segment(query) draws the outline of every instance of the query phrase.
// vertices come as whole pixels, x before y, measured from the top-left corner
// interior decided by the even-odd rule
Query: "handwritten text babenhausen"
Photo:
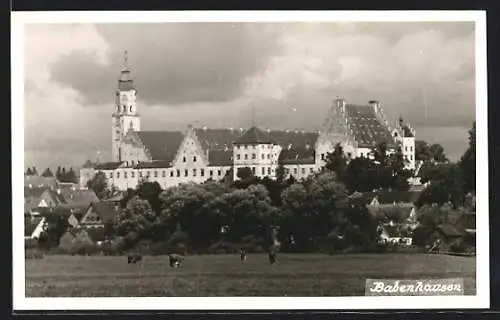
[[[378,279],[367,279],[365,293],[366,296],[439,296],[443,295],[450,296],[459,296],[464,294],[463,279],[459,278],[455,278],[451,279],[433,279],[411,280]]]

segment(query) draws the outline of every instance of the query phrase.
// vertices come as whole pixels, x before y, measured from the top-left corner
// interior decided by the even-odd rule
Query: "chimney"
[[[375,113],[379,113],[380,111],[380,105],[379,101],[375,100],[370,100],[368,103],[374,110]]]

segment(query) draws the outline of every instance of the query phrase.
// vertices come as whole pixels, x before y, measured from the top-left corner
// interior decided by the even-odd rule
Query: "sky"
[[[78,167],[88,159],[111,160],[111,117],[117,82],[124,58],[124,50],[128,52],[128,64],[138,92],[138,110],[141,115],[141,130],[186,130],[188,125],[222,128],[247,128],[252,125],[252,109],[256,110],[254,123],[261,128],[313,130],[320,130],[336,97],[343,97],[347,103],[363,104],[371,100],[379,100],[389,122],[394,123],[401,114],[415,128],[418,139],[441,144],[451,160],[458,160],[467,147],[468,130],[475,119],[475,87],[474,22],[364,22],[252,23],[77,24],[32,24],[25,27],[25,147],[25,166],[36,166],[39,170],[60,165]]]

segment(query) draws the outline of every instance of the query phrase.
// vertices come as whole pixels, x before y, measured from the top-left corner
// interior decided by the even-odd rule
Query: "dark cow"
[[[129,264],[132,263],[134,264],[140,261],[142,261],[142,257],[143,256],[139,255],[133,254],[135,255],[129,255],[127,256],[127,260]]]
[[[268,253],[269,262],[272,264],[276,263],[277,261],[277,252],[274,250],[270,250]]]
[[[170,254],[169,257],[169,264],[171,268],[177,268],[181,266],[183,261],[183,260],[182,256],[175,254]]]
[[[246,260],[247,256],[246,254],[246,250],[243,248],[241,248],[240,251],[240,258],[241,262],[247,261]]]

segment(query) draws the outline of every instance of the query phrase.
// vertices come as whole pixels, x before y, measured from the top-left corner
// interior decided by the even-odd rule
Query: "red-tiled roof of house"
[[[46,186],[42,186],[44,187],[34,187],[30,188],[28,187],[24,187],[24,197],[26,198],[30,197],[34,197],[38,198],[41,197],[44,192],[50,188]]]
[[[283,149],[288,149],[288,147],[302,149],[307,149],[308,146],[311,150],[315,150],[315,145],[319,136],[318,132],[291,131],[286,131],[270,130],[269,133],[270,138],[278,143]]]
[[[179,148],[184,138],[182,132],[178,131],[140,131],[136,133],[142,143],[148,150],[153,160],[164,160],[169,162],[174,159]]]
[[[245,145],[266,144],[276,144],[276,142],[272,140],[268,133],[254,126],[247,130],[240,138],[233,142],[234,145]]]
[[[279,155],[279,162],[284,165],[289,164],[315,164],[315,152],[313,148],[308,149],[304,148],[293,148],[291,149],[282,149]]]
[[[379,119],[376,114],[374,108],[368,105],[363,105],[345,104],[345,114],[349,125],[352,130],[353,137],[358,144],[359,147],[370,148],[375,147],[378,143],[385,142],[390,147],[394,147],[395,143],[389,130]]]

